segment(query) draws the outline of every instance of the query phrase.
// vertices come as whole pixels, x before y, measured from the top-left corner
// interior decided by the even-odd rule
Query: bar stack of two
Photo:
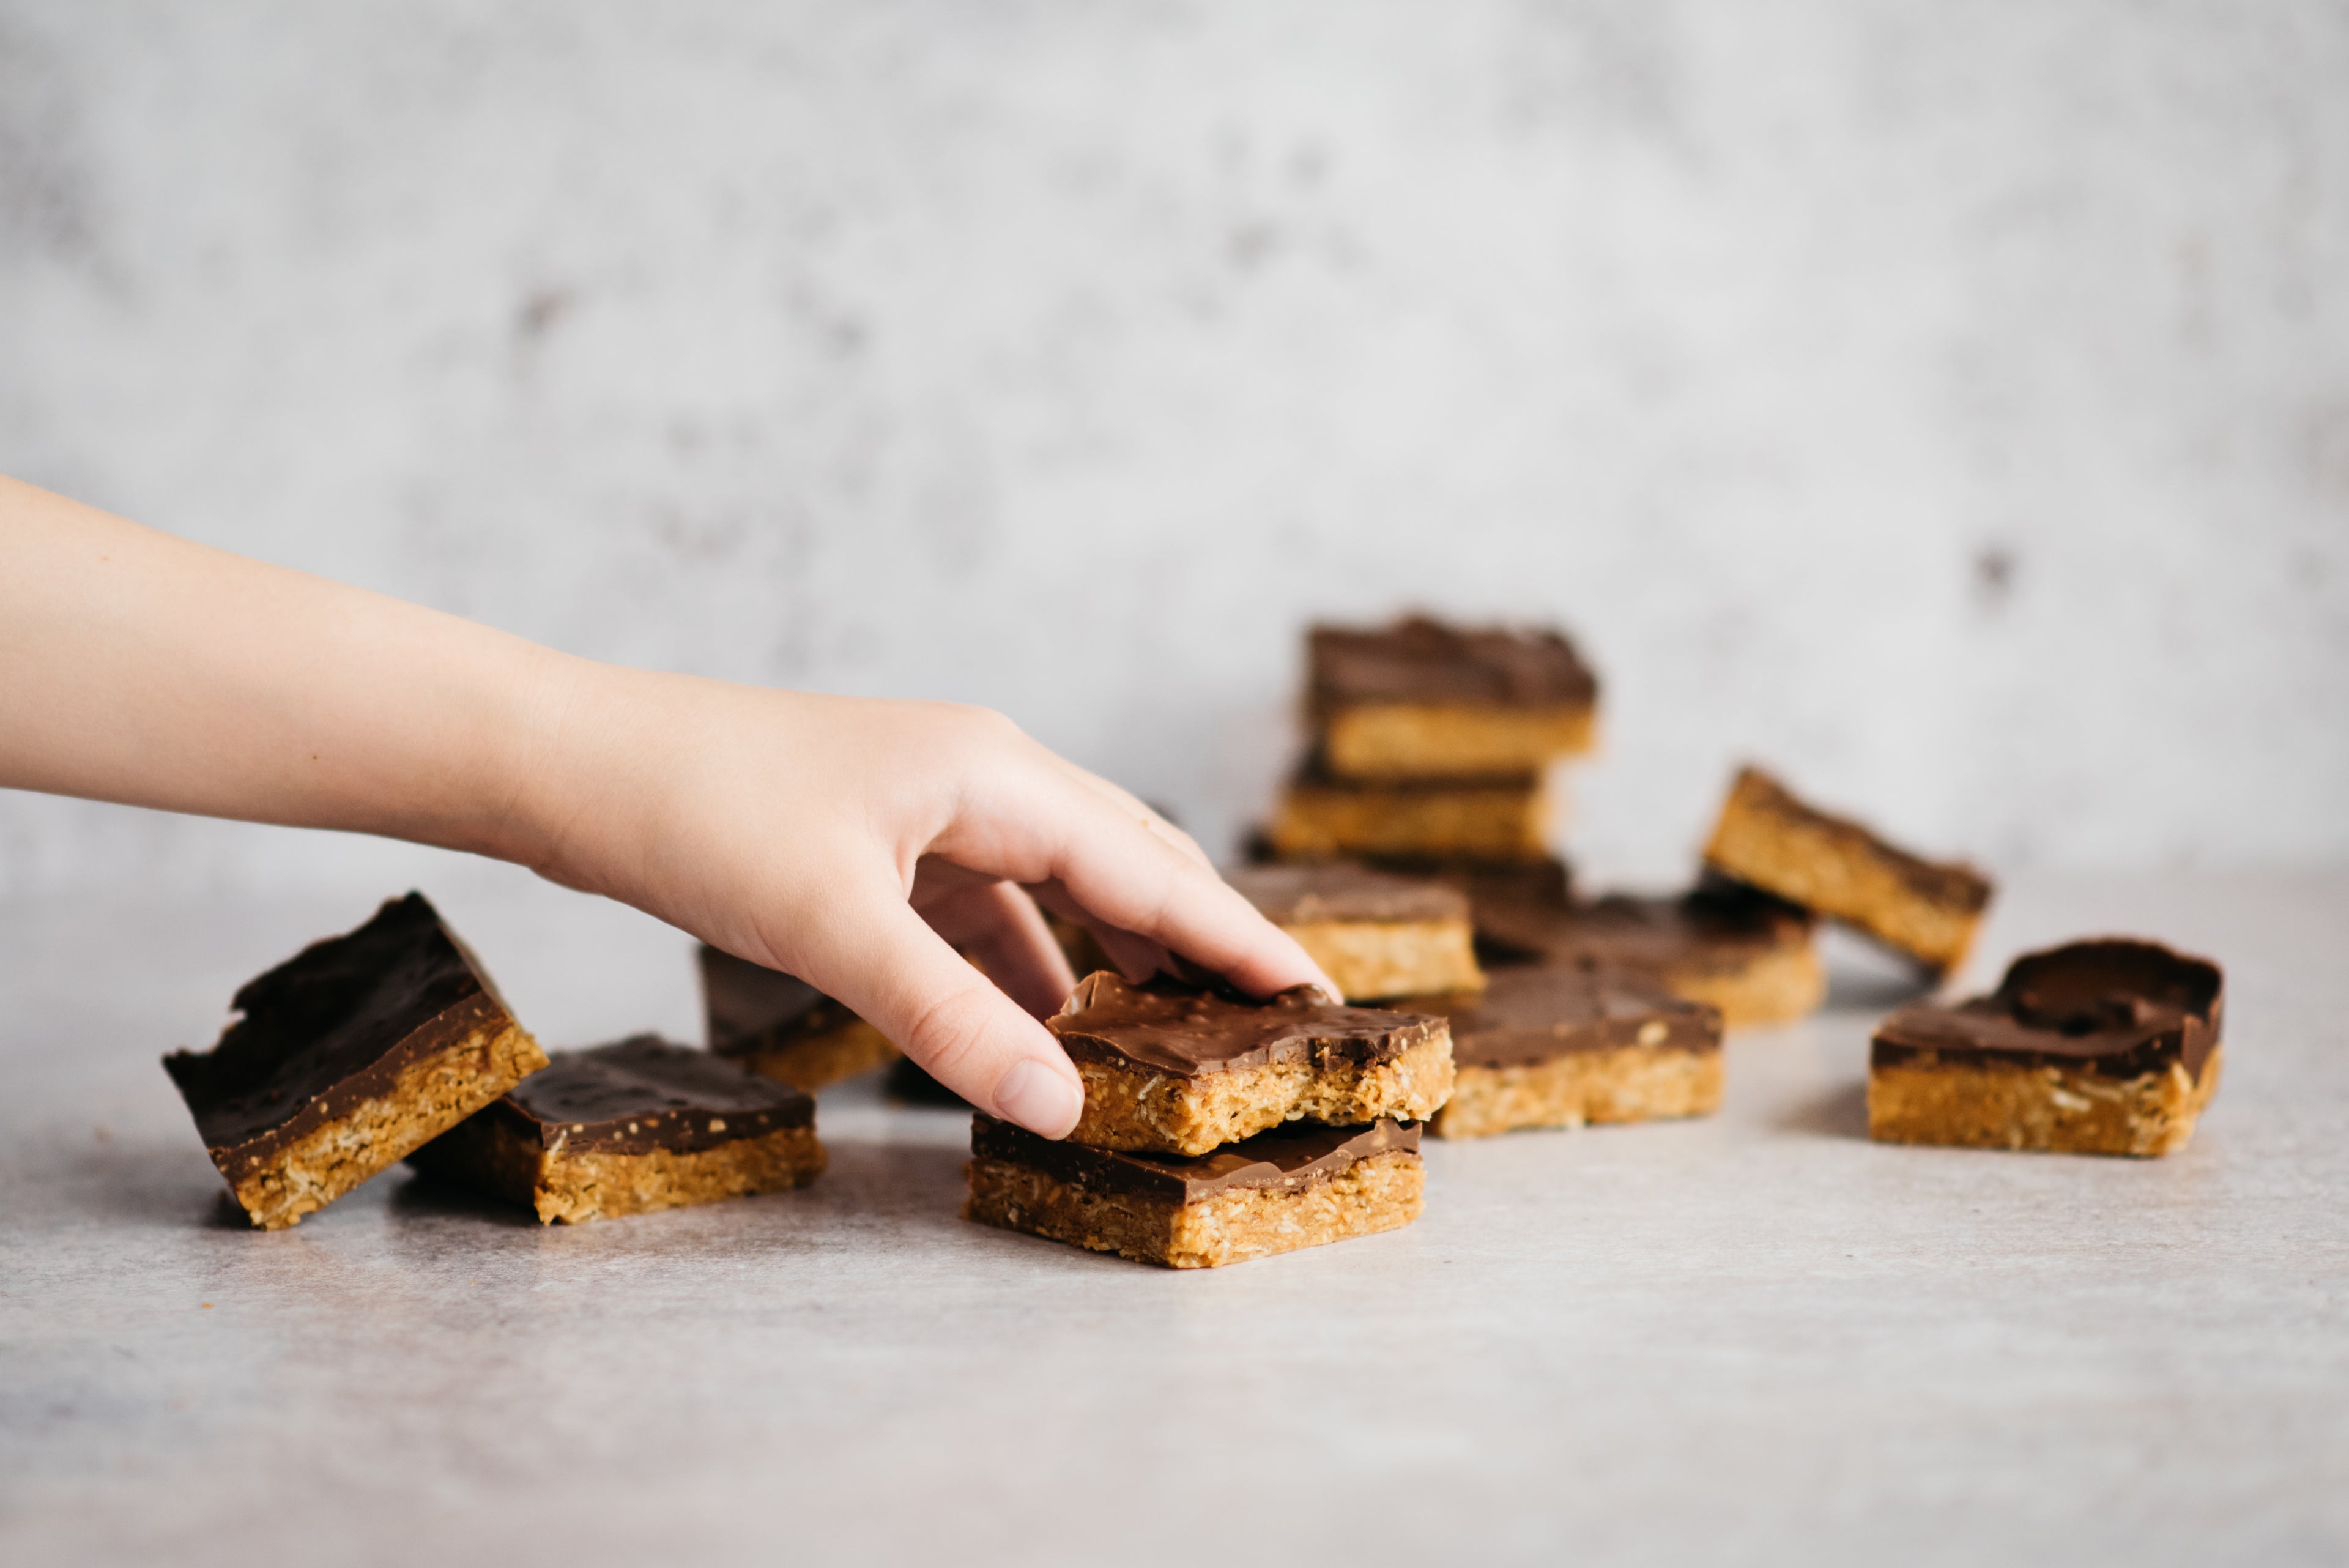
[[[980,1222],[1178,1268],[1216,1266],[1393,1229],[1418,1218],[1423,1203],[1419,1124],[1443,1106],[1454,1087],[1450,1034],[1443,1017],[1343,1006],[1304,986],[1259,1002],[1160,978],[1137,986],[1107,971],[1088,975],[1050,1026],[1076,1064],[1086,1091],[1081,1118],[1067,1140],[1050,1141],[981,1114],[974,1118],[968,1216]]]

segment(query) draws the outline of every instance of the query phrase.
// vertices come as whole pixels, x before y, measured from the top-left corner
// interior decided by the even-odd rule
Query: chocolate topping
[[[629,1154],[701,1149],[786,1128],[812,1126],[815,1105],[811,1096],[714,1054],[642,1033],[602,1047],[550,1054],[551,1063],[484,1111],[545,1148]]]
[[[1382,1118],[1366,1127],[1340,1127],[1303,1121],[1287,1124],[1196,1158],[1102,1150],[1065,1141],[1050,1141],[982,1114],[973,1116],[973,1156],[1038,1169],[1059,1179],[1107,1192],[1122,1192],[1184,1205],[1234,1189],[1301,1189],[1373,1156],[1397,1152],[1417,1153],[1422,1125]]]
[[[1889,1066],[1924,1057],[1979,1055],[2036,1065],[2058,1064],[2117,1078],[2134,1078],[2178,1062],[2198,1081],[2221,1033],[2223,980],[2218,965],[2147,941],[2103,938],[2033,953],[2014,961],[1996,992],[1954,1006],[1914,1005],[1892,1012],[1875,1031],[1871,1061]]]
[[[1270,921],[1286,926],[1327,922],[1429,922],[1466,921],[1470,904],[1462,893],[1438,883],[1399,877],[1345,863],[1251,866],[1226,872],[1226,878]]]
[[[303,1136],[387,1090],[408,1064],[446,1050],[484,1026],[507,1023],[505,1011],[486,978],[420,893],[386,902],[367,922],[351,932],[320,941],[245,984],[233,998],[236,1019],[210,1052],[178,1051],[162,1058],[208,1147],[218,1152],[250,1144],[240,1158],[258,1158],[265,1150]]]
[[[705,944],[698,950],[710,1048],[725,1055],[741,1055],[838,1028],[856,1020],[851,1011],[806,982]]]
[[[1588,707],[1597,700],[1597,680],[1567,638],[1552,630],[1456,628],[1416,616],[1381,629],[1316,626],[1309,635],[1309,698],[1317,712],[1349,704],[1383,703],[1494,707]]]
[[[1750,765],[1742,768],[1732,787],[1733,798],[1743,797],[1751,808],[1802,824],[1876,857],[1920,897],[1977,914],[1987,906],[1994,889],[1988,877],[1964,862],[1933,862],[1890,845],[1860,821],[1815,808],[1798,798],[1774,777]]]
[[[1475,915],[1479,940],[1499,961],[1537,959],[1545,962],[1649,974],[1738,969],[1766,954],[1808,941],[1813,919],[1793,905],[1742,885],[1710,879],[1680,897],[1613,896],[1567,906],[1500,898],[1478,901]]]
[[[1311,986],[1298,986],[1261,1002],[1161,977],[1135,987],[1112,971],[1099,971],[1081,981],[1060,1014],[1046,1022],[1064,1048],[1076,1060],[1130,1064],[1188,1077],[1289,1062],[1371,1064],[1392,1060],[1415,1045],[1445,1036],[1442,1019],[1334,1004]]]
[[[1416,1004],[1447,1012],[1451,1023],[1454,1063],[1460,1066],[1495,1067],[1547,1061],[1572,1053],[1633,1047],[1688,1051],[1718,1051],[1722,1036],[1721,1016],[1713,1007],[1680,1001],[1637,975],[1577,967],[1506,968],[1490,972],[1487,991],[1454,999],[1421,999]]]

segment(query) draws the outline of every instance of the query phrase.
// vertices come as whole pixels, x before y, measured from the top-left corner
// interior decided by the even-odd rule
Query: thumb
[[[807,981],[852,1008],[940,1082],[971,1103],[1047,1138],[1061,1138],[1075,1127],[1082,1108],[1082,1081],[1050,1033],[960,956],[905,901],[886,897],[860,911],[842,910],[833,929],[853,935],[853,946],[812,954]]]

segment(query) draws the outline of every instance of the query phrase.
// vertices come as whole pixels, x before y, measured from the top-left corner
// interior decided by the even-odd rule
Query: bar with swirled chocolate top
[[[1083,1110],[1071,1140],[1101,1148],[1198,1155],[1296,1119],[1353,1127],[1384,1116],[1418,1121],[1433,1114],[1451,1093],[1453,1072],[1448,1029],[1443,1018],[1345,1006],[1330,1002],[1312,987],[1297,987],[1261,1002],[1162,978],[1136,986],[1108,971],[1087,976],[1049,1026],[1077,1066],[1085,1089]]]
[[[2038,951],[2014,961],[1996,992],[1954,1006],[1918,1005],[1899,1009],[1878,1024],[1872,1043],[1868,1100],[1870,1135],[1879,1141],[2142,1157],[2166,1155],[2183,1147],[2217,1090],[2221,1070],[2223,976],[2217,964],[2145,940],[2103,938]]]
[[[1213,1267],[1394,1229],[1420,1217],[1424,1180],[1417,1125],[1381,1120],[1362,1127],[1335,1127],[1309,1122],[1289,1123],[1200,1157],[1136,1154],[1046,1140],[984,1115],[975,1117],[967,1217],[978,1222],[1177,1268]]]

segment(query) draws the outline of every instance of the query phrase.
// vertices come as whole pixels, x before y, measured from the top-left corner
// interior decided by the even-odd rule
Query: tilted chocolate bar
[[[1555,758],[1588,751],[1594,741],[1598,680],[1567,639],[1554,631],[1457,628],[1415,617],[1379,629],[1316,627],[1309,637],[1309,703],[1329,768],[1340,777],[1359,780],[1532,778]]]
[[[387,902],[363,927],[312,946],[243,986],[233,1001],[237,1018],[210,1052],[178,1051],[162,1058],[220,1171],[255,1227],[278,1230],[323,1207],[498,1097],[547,1058],[510,1014],[484,972],[419,893]]]
[[[1786,1022],[1807,1015],[1825,998],[1826,978],[1814,947],[1812,918],[1796,907],[1740,885],[1710,879],[1679,897],[1611,896],[1563,908],[1501,899],[1480,900],[1475,907],[1479,938],[1503,956],[1644,975],[1683,1000],[1713,1006],[1730,1028]]]
[[[1848,925],[1909,957],[1935,978],[1947,974],[1961,963],[1993,890],[1990,880],[1970,865],[1928,861],[1890,845],[1859,823],[1810,807],[1758,768],[1741,769],[1703,855],[1707,864],[1724,874]]]
[[[1880,1023],[1873,1039],[1868,1091],[1869,1133],[1880,1141],[2132,1156],[2159,1156],[2184,1147],[2218,1086],[2221,1072],[2222,973],[2216,964],[2147,941],[2106,938],[2024,955],[2012,965],[1996,992],[1955,1006],[1917,1005],[1897,1011]]]
[[[1426,857],[1503,862],[1537,862],[1547,858],[1547,836],[1553,813],[1553,798],[1543,778],[1502,781],[1365,783],[1340,779],[1309,760],[1286,787],[1266,834],[1278,858],[1291,861],[1398,857]]]
[[[825,1153],[815,1135],[812,1098],[707,1051],[672,1044],[647,1033],[594,1049],[555,1053],[549,1066],[409,1158],[417,1168],[533,1208],[541,1221],[579,1223],[802,1186],[824,1169]]]
[[[1524,1127],[1558,1127],[1709,1115],[1718,1108],[1723,1088],[1722,1020],[1715,1008],[1680,1000],[1641,977],[1574,967],[1495,969],[1482,997],[1421,999],[1410,1005],[1447,1013],[1453,1034],[1455,1076],[1453,1095],[1429,1125],[1445,1137],[1480,1137]]]
[[[1161,978],[1136,987],[1104,971],[1087,977],[1049,1026],[1077,1066],[1086,1092],[1082,1114],[1070,1138],[1095,1147],[1198,1155],[1298,1118],[1340,1126],[1363,1125],[1382,1116],[1415,1120],[1430,1116],[1450,1094],[1453,1075],[1448,1030],[1441,1018],[1349,1007],[1328,1002],[1312,987],[1298,987],[1261,1003]]]
[[[1353,1128],[1292,1123],[1199,1158],[1187,1158],[1116,1152],[1044,1139],[983,1115],[975,1117],[967,1217],[978,1222],[1178,1268],[1212,1267],[1399,1228],[1421,1214],[1424,1184],[1417,1126],[1385,1120]]]
[[[703,944],[698,951],[709,1049],[768,1076],[810,1093],[897,1059],[899,1052],[877,1029],[804,981]]]
[[[1485,981],[1475,955],[1468,898],[1441,883],[1406,878],[1342,863],[1241,867],[1226,877],[1264,916],[1296,939],[1350,1002],[1367,1002],[1413,994],[1479,989]]]

